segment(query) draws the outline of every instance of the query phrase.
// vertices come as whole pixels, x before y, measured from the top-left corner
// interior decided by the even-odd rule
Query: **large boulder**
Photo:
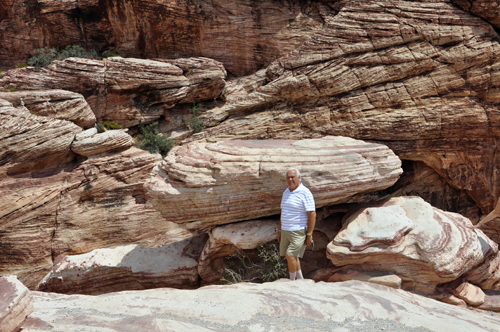
[[[213,226],[237,221],[254,219],[279,213],[281,196],[286,187],[285,172],[289,167],[298,167],[301,171],[301,179],[314,195],[317,207],[356,200],[357,195],[384,189],[394,184],[402,172],[400,160],[384,145],[365,142],[343,137],[326,137],[321,139],[303,140],[269,140],[227,141],[215,143],[200,143],[174,148],[165,159],[155,169],[155,174],[145,185],[148,201],[168,220],[184,225],[190,229],[205,229]]]
[[[441,211],[417,197],[397,197],[389,200],[378,206],[364,208],[347,218],[342,229],[327,247],[327,256],[335,266],[348,266],[361,268],[365,271],[385,272],[414,280],[414,291],[432,295],[437,285],[448,283],[462,277],[467,282],[489,289],[500,289],[500,258],[497,244],[490,240],[481,230],[474,228],[469,220],[458,214]],[[474,305],[481,304],[481,295],[473,286],[466,283],[459,283],[455,289],[454,294]],[[333,275],[331,281],[338,280]]]
[[[5,332],[17,332],[24,322],[27,316],[31,314],[34,310],[33,301],[33,297],[29,290],[14,276],[8,276],[4,277],[0,277],[0,288],[1,292],[0,297],[0,331]]]
[[[220,62],[206,58],[195,58],[171,60],[156,59],[156,60],[112,57],[103,61],[91,59],[75,58],[69,58],[62,61],[57,60],[46,68],[36,69],[31,67],[9,70],[0,80],[0,84],[8,88],[31,90],[48,89],[64,89],[82,94],[86,99],[99,122],[105,120],[114,121],[127,127],[154,122],[164,115],[166,110],[170,109],[178,103],[191,103],[206,100],[212,100],[218,97],[225,85],[226,71]]]
[[[134,144],[134,139],[129,134],[122,130],[109,130],[103,133],[96,133],[95,127],[76,136],[74,141],[71,146],[71,150],[75,153],[87,157],[106,152],[122,149],[126,149]]]
[[[38,285],[36,289],[41,291],[71,294],[86,294],[93,295],[118,291],[168,287],[177,288],[194,288],[199,286],[198,265],[198,259],[206,241],[206,234],[201,234],[191,238],[169,244],[156,248],[147,248],[137,245],[129,245],[106,249],[97,249],[85,254],[69,256],[61,256],[56,259],[56,263],[51,271]]]
[[[14,107],[24,106],[29,110],[31,114],[53,118],[57,119],[70,121],[86,129],[95,125],[96,118],[88,104],[81,94],[63,90],[43,90],[39,91],[27,90],[29,91],[0,92],[0,98],[8,101],[12,103]]]
[[[277,331],[299,329],[306,331],[421,331],[443,332],[451,329],[457,332],[484,332],[497,330],[500,322],[497,316],[453,306],[407,292],[373,284],[354,281],[339,283],[315,283],[310,280],[291,281],[284,280],[276,282],[260,284],[242,283],[229,286],[207,286],[195,290],[159,289],[140,291],[130,291],[93,296],[56,294],[52,293],[34,292],[35,311],[23,326],[23,330],[63,331],[69,332],[87,330],[99,332],[117,330],[126,332],[141,331],[159,332],[164,331]]]

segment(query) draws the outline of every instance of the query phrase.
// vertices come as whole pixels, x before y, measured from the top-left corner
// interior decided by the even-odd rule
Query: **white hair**
[[[292,170],[295,170],[298,178],[299,176],[300,178],[300,171],[296,168],[290,168],[286,171],[285,176],[286,178],[288,173],[288,172]]]

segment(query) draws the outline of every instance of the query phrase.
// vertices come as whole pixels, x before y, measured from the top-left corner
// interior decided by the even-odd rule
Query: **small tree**
[[[143,125],[139,126],[139,131],[142,133],[136,137],[136,144],[138,147],[151,153],[161,153],[162,157],[166,157],[167,153],[173,148],[174,144],[173,140],[165,136],[158,134],[156,128],[159,122],[155,122],[148,125]]]
[[[194,133],[196,133],[201,132],[204,128],[205,127],[203,121],[198,117],[198,113],[201,109],[202,107],[201,103],[195,104],[197,103],[193,103],[192,112],[193,112],[193,116],[189,121],[189,125],[190,129],[194,131]]]

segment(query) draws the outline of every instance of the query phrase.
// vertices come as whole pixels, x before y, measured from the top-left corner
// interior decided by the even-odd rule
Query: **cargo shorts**
[[[302,258],[304,254],[306,247],[304,244],[305,240],[306,240],[307,230],[305,227],[304,229],[295,231],[289,231],[281,230],[280,252],[280,256],[285,256],[286,252],[290,255]]]

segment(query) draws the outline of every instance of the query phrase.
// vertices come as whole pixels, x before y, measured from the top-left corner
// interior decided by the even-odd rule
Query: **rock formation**
[[[373,284],[356,281],[349,281],[342,283],[326,283],[307,280],[292,282],[283,280],[278,282],[259,284],[244,283],[228,286],[208,286],[193,290],[160,289],[114,293],[97,296],[68,295],[34,292],[35,311],[23,326],[23,330],[78,331],[89,329],[96,331],[118,330],[123,331],[211,331],[216,330],[265,331],[301,328],[306,331],[381,331],[409,331],[413,330],[441,332],[452,327],[455,332],[485,331],[495,331],[500,324],[499,316],[491,315],[453,306],[407,292]]]
[[[61,293],[94,295],[119,291],[169,287],[176,288],[194,288],[199,286],[198,265],[198,259],[206,241],[206,233],[191,238],[156,248],[147,248],[137,245],[130,245],[107,249],[97,249],[85,254],[69,256],[59,256],[52,270],[37,286],[37,290]]]
[[[346,266],[352,269],[360,268],[364,271],[371,271],[391,273],[413,281],[412,289],[419,293],[430,294],[435,292],[436,286],[454,281],[460,281],[455,285],[449,284],[443,288],[451,288],[454,295],[473,305],[478,305],[484,302],[484,293],[474,284],[486,289],[498,289],[500,285],[500,257],[497,244],[490,240],[481,230],[474,228],[469,220],[458,214],[446,212],[434,208],[418,197],[400,197],[391,199],[377,207],[368,207],[360,210],[347,218],[342,229],[328,246],[327,256],[335,266]],[[326,279],[330,281],[340,281],[347,273],[343,272]]]
[[[96,120],[95,116],[83,96],[79,94],[63,90],[30,91],[0,92],[0,98],[9,101],[14,107],[25,106],[29,110],[31,114],[63,120],[71,121],[77,125],[86,129],[94,126]]]
[[[97,133],[96,129],[94,128],[77,135],[71,146],[71,150],[75,153],[87,157],[105,152],[128,148],[134,144],[134,141],[132,137],[124,131],[120,130],[110,130],[103,133]]]
[[[258,218],[279,213],[279,204],[283,190],[284,170],[294,166],[303,169],[302,180],[314,195],[317,207],[350,201],[356,201],[355,195],[388,188],[395,182],[401,173],[400,160],[388,149],[382,145],[364,142],[342,137],[326,137],[321,139],[296,141],[292,140],[267,140],[227,141],[216,143],[200,143],[174,148],[162,163],[155,168],[156,175],[146,183],[147,199],[168,220],[184,225],[190,229],[204,229],[215,225]]]
[[[79,93],[85,97],[99,122],[105,120],[114,121],[126,127],[153,122],[163,116],[166,110],[173,107],[177,103],[191,103],[203,100],[212,100],[219,96],[225,84],[226,72],[223,66],[219,62],[205,58],[197,58],[170,60],[151,60],[111,57],[104,61],[78,58],[71,58],[61,61],[56,60],[53,64],[41,69],[37,69],[30,67],[8,71],[0,81],[0,85],[13,89],[24,89],[28,90],[43,89],[63,89]]]
[[[33,303],[33,296],[25,286],[20,282],[19,282],[15,276],[8,276],[4,277],[0,277],[0,288],[1,292],[0,299],[0,330],[3,332],[17,332],[24,322],[27,316],[31,314],[34,310]]]

